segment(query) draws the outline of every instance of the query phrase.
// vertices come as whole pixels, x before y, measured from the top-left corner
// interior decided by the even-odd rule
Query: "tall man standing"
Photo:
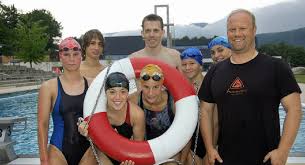
[[[301,108],[300,95],[301,91],[288,65],[281,60],[259,53],[255,48],[255,42],[256,26],[254,14],[246,10],[241,9],[231,12],[227,19],[227,35],[232,48],[232,56],[228,59],[218,63],[209,70],[205,77],[198,95],[201,101],[201,109],[202,113],[201,126],[210,164],[223,162],[223,165],[259,165],[264,164],[283,165],[286,163],[289,151],[295,139],[300,124],[302,113]],[[217,104],[219,116],[219,130],[218,153],[212,143],[211,119],[213,108]],[[286,113],[282,136],[280,136],[280,128],[278,108],[280,103],[284,106]]]
[[[164,47],[162,44],[162,39],[165,34],[163,21],[161,17],[155,14],[150,14],[146,16],[145,16],[143,20],[142,21],[142,29],[141,34],[145,43],[145,47],[142,49],[138,51],[131,54],[130,57],[151,57],[169,64],[170,65],[180,70],[181,66],[180,53],[176,50]]]

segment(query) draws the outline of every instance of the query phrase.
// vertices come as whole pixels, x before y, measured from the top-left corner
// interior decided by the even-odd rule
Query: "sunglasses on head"
[[[145,81],[147,81],[151,78],[155,81],[159,81],[163,78],[159,75],[157,74],[155,74],[151,76],[147,74],[143,74],[145,75],[141,76],[141,79]]]
[[[81,51],[81,49],[77,47],[74,47],[70,49],[70,48],[65,47],[59,50],[61,52],[65,51],[63,52],[71,50],[76,51]]]

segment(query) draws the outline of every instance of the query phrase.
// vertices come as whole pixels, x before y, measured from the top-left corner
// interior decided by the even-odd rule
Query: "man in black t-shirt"
[[[240,9],[232,12],[227,19],[227,35],[232,48],[232,56],[228,59],[218,63],[211,68],[206,75],[203,82],[198,95],[201,101],[201,108],[202,116],[200,125],[210,163],[221,163],[225,165],[238,165],[285,164],[291,147],[295,139],[299,126],[302,114],[300,96],[301,91],[288,65],[281,60],[257,52],[255,48],[255,41],[256,27],[254,15],[246,10]],[[214,148],[212,143],[211,118],[213,109],[216,104],[218,108],[219,126],[218,151]],[[282,138],[280,135],[280,129],[278,108],[280,103],[284,106],[287,114],[285,120]]]

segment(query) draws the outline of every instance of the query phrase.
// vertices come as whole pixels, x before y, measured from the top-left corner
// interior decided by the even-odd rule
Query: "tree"
[[[17,11],[17,9],[13,6],[15,5],[10,6],[6,6],[0,2],[0,43],[2,47],[0,51],[6,55],[10,55],[13,53],[14,45],[14,41],[16,40],[15,31],[14,31],[16,27],[20,16]]]
[[[53,50],[57,49],[57,44],[54,43],[54,38],[63,36],[62,35],[61,32],[62,27],[60,23],[56,21],[50,12],[44,9],[38,10],[36,9],[24,15],[29,19],[30,22],[38,22],[40,26],[45,27],[46,27],[44,32],[47,35],[48,41],[47,45],[45,49],[49,51],[55,51]]]
[[[41,27],[39,23],[39,22],[31,22],[27,16],[23,16],[22,21],[21,21],[17,24],[16,33],[18,39],[16,42],[16,52],[15,52],[18,58],[25,62],[30,62],[31,69],[33,61],[35,64],[43,61],[44,57],[43,55],[48,42],[48,37],[45,33],[46,27]]]
[[[292,67],[293,65],[293,67],[300,66],[305,66],[305,51],[304,47],[298,46],[293,46],[295,47],[290,47],[290,48],[287,52],[287,57],[289,57],[289,61]]]
[[[272,56],[279,56],[287,62],[292,66],[294,67],[297,66],[305,66],[305,48],[300,46],[296,46],[290,45],[283,43],[278,43],[274,44],[270,44],[262,45],[259,49],[260,52],[263,52]]]

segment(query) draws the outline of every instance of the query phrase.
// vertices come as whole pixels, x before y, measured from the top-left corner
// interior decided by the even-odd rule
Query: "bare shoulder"
[[[165,48],[166,54],[167,54],[169,55],[171,60],[172,60],[171,62],[175,63],[175,66],[179,68],[180,68],[181,65],[180,52],[174,49],[169,48]]]
[[[138,119],[139,118],[140,118],[144,117],[144,113],[142,109],[136,104],[132,102],[129,102],[131,111],[131,115]]]
[[[55,93],[57,89],[57,78],[54,78],[43,82],[41,86],[39,91],[40,93],[49,94],[55,94]]]
[[[163,50],[164,54],[168,54],[166,55],[171,56],[169,57],[175,60],[179,60],[178,59],[180,60],[180,52],[174,49],[170,48],[163,47],[165,48],[163,49],[164,51]]]
[[[145,49],[142,49],[133,53],[128,56],[130,58],[136,57],[140,57],[144,55],[144,51],[143,50]]]
[[[132,94],[128,96],[128,100],[133,103],[136,104],[137,104],[139,95],[139,92],[136,92],[132,93]]]
[[[175,56],[180,56],[180,52],[175,49],[169,48],[167,48],[170,53],[171,54]]]

